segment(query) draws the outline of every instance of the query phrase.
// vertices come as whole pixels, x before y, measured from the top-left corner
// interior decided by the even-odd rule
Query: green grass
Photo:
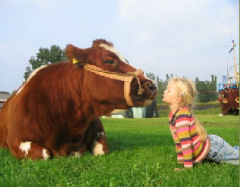
[[[143,119],[102,119],[106,131],[110,154],[103,156],[99,156],[95,157],[89,154],[87,154],[79,158],[70,157],[66,158],[58,158],[46,161],[17,160],[10,154],[8,150],[0,149],[0,186],[95,186],[191,186],[239,186],[239,167],[230,165],[207,163],[197,165],[194,169],[180,172],[173,172],[174,168],[179,166],[176,161],[176,157],[175,148],[168,127],[168,120],[166,115],[159,118]],[[205,126],[209,133],[217,134],[223,137],[231,144],[238,144],[239,140],[239,118],[235,116],[229,116],[219,117],[217,112],[211,112],[207,111],[204,113],[196,111],[196,115],[200,121]]]

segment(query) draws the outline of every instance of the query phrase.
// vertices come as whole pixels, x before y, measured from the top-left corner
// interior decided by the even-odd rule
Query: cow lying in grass
[[[16,158],[46,159],[57,156],[80,155],[87,151],[91,151],[94,155],[103,154],[108,152],[108,148],[104,131],[101,121],[99,120],[99,116],[111,114],[116,109],[126,109],[133,106],[145,106],[151,103],[155,99],[157,92],[155,84],[144,76],[142,70],[137,70],[129,64],[127,60],[116,51],[111,43],[104,40],[95,40],[91,48],[81,49],[69,44],[66,49],[66,54],[69,61],[47,66],[41,67],[33,72],[26,82],[11,96],[3,107],[0,113],[0,146],[8,148]]]

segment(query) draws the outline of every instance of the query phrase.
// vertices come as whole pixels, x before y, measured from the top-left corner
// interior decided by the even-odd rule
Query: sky
[[[6,91],[11,92],[21,86],[24,80],[23,76],[27,66],[29,65],[29,59],[37,53],[39,48],[43,47],[50,48],[51,45],[57,45],[63,49],[65,48],[67,44],[72,44],[81,48],[86,48],[91,47],[93,40],[101,38],[105,39],[113,43],[115,47],[135,68],[139,68],[145,72],[151,72],[165,81],[166,74],[177,76],[184,76],[194,80],[196,76],[201,80],[210,80],[212,74],[217,75],[218,81],[220,81],[222,76],[227,73],[227,68],[233,71],[233,54],[228,54],[233,40],[237,43],[236,49],[237,61],[239,61],[239,0],[183,0],[179,1],[173,0],[112,0],[112,1],[100,0],[0,0],[0,91]]]

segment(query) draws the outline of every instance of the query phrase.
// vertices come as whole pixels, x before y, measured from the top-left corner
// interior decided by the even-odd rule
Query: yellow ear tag
[[[73,57],[72,62],[74,64],[78,63],[78,61],[75,57],[74,59]]]

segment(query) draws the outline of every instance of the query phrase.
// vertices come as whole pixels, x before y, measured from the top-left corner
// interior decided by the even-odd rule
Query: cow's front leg
[[[88,151],[90,151],[93,155],[97,156],[98,155],[103,155],[109,152],[108,147],[105,135],[103,131],[99,131],[101,132],[97,132],[95,136],[89,143],[89,145],[87,145],[87,142],[83,142],[77,150],[72,152],[71,155],[74,156],[79,157]]]
[[[91,150],[93,154],[93,155],[97,156],[98,155],[104,155],[104,154],[109,152],[107,143],[106,138],[104,131],[100,131],[96,133],[96,137],[94,139],[92,143],[92,150]]]
[[[52,157],[52,154],[50,150],[46,147],[35,142],[31,141],[10,141],[9,140],[8,145],[12,154],[17,158],[22,159],[27,158],[25,159],[31,158],[32,160],[41,159],[46,160]]]
[[[106,138],[103,126],[99,118],[95,118],[89,124],[87,129],[83,135],[82,138],[75,138],[73,139],[78,140],[76,144],[76,142],[74,143],[76,148],[78,149],[73,149],[71,155],[73,155],[78,156],[83,154],[88,151],[94,154],[95,155],[102,155],[106,153],[108,153],[108,147]]]
[[[102,123],[99,118],[95,118],[90,124],[85,136],[86,141],[88,146],[88,150],[94,154],[92,155],[102,155],[106,153],[108,153],[108,147],[106,138],[104,128],[102,124]],[[86,138],[87,137],[89,138]]]

